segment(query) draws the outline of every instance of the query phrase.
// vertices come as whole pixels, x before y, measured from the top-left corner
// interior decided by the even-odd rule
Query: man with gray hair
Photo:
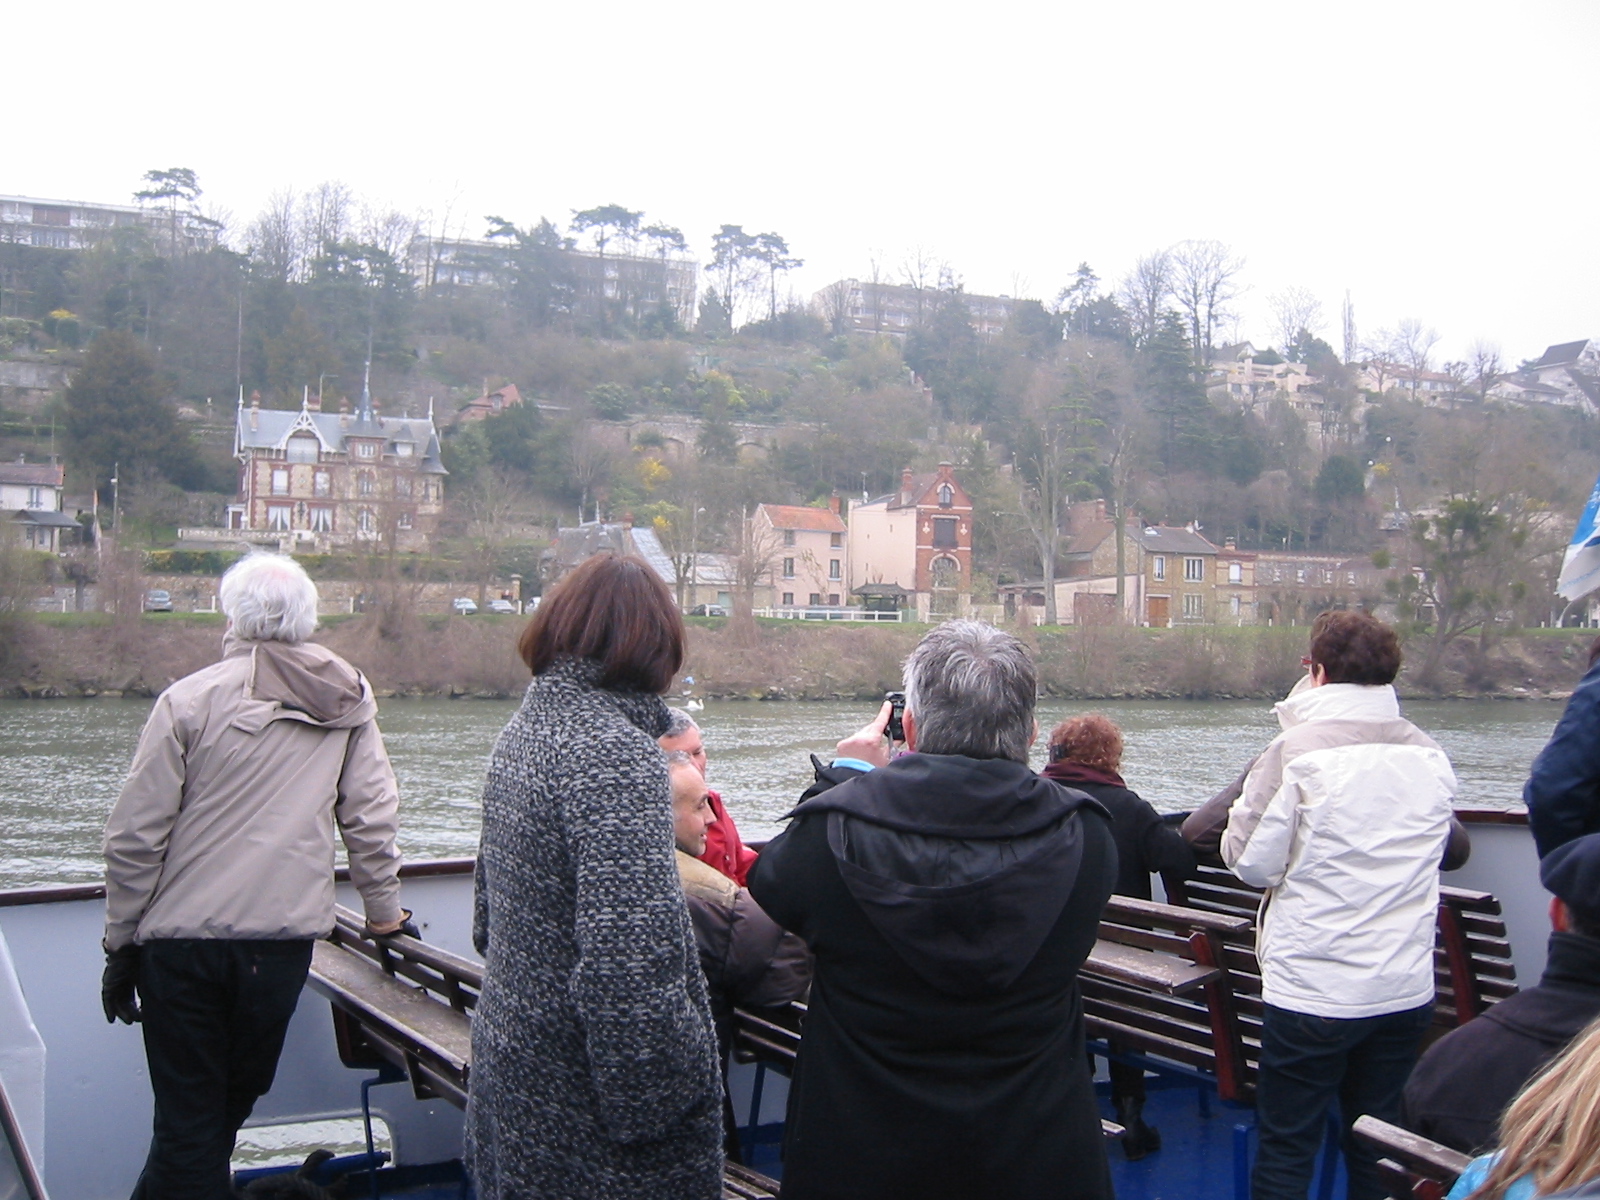
[[[153,1144],[134,1193],[135,1200],[214,1200],[232,1196],[228,1167],[236,1133],[272,1082],[286,1031],[309,969],[313,942],[334,927],[335,826],[343,841],[372,934],[416,933],[399,903],[396,783],[375,718],[376,706],[368,680],[335,653],[307,641],[317,624],[317,592],[304,570],[289,557],[255,553],[232,567],[221,580],[220,601],[228,620],[221,661],[172,684],[156,701],[104,833],[107,909],[102,999],[107,1020],[141,1021],[155,1102]]]
[[[1029,770],[1037,687],[1034,664],[1017,638],[977,621],[952,621],[928,633],[905,662],[905,753],[893,758],[885,738],[892,707],[844,742],[752,870],[748,889],[769,916],[808,942],[815,959],[812,993],[791,1089],[784,1152],[784,1200],[915,1195],[933,1200],[981,1195],[1034,1195],[1101,1200],[1113,1195],[1097,1107],[1086,1062],[1078,970],[1095,942],[1100,914],[1117,878],[1116,853],[1108,815],[1096,801]]]

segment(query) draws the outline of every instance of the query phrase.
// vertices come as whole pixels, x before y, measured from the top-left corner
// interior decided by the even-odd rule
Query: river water
[[[0,702],[0,888],[100,879],[99,835],[132,754],[150,702],[126,699]],[[393,699],[382,702],[380,720],[402,790],[402,841],[408,858],[461,857],[474,853],[479,829],[478,802],[486,757],[498,732],[515,708],[514,701]],[[710,781],[722,794],[745,839],[770,837],[811,776],[807,754],[830,755],[835,742],[874,715],[873,706],[864,704],[711,702],[699,716],[710,757]],[[1277,730],[1268,705],[1260,702],[1051,703],[1040,706],[1043,729],[1068,715],[1100,710],[1122,725],[1127,744],[1123,771],[1130,785],[1163,811],[1191,807],[1228,782]],[[1451,757],[1461,782],[1460,803],[1498,807],[1518,803],[1527,770],[1561,713],[1556,703],[1408,702],[1405,714],[1439,740]]]

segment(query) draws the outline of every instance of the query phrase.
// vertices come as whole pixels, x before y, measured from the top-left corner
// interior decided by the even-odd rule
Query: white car
[[[475,601],[465,596],[452,600],[452,611],[458,615],[475,615],[478,611],[478,607]]]

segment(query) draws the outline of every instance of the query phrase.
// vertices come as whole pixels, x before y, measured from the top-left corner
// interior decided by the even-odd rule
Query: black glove
[[[378,934],[373,931],[369,920],[364,931],[368,938],[375,939],[380,939],[402,935],[421,940],[421,931],[414,921],[412,910],[402,908],[403,918],[400,928],[384,934]]]
[[[102,979],[102,1004],[107,1023],[114,1023],[119,1017],[124,1023],[131,1024],[141,1021],[142,1016],[136,994],[136,986],[139,972],[140,948],[137,944],[129,944],[117,950],[105,952],[107,960]]]

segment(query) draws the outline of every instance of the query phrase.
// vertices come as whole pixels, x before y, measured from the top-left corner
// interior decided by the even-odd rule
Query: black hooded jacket
[[[1413,1131],[1464,1153],[1478,1153],[1494,1146],[1500,1114],[1534,1074],[1561,1051],[1600,1014],[1600,940],[1575,933],[1554,932],[1550,937],[1546,969],[1539,983],[1493,1005],[1486,1012],[1437,1040],[1422,1056],[1405,1086],[1402,1122]]]
[[[807,941],[815,957],[814,985],[790,1097],[785,1143],[785,1197],[792,1200],[913,1194],[933,1200],[982,1195],[1045,1195],[1095,1200],[1112,1195],[1099,1119],[1086,1064],[1077,971],[1095,942],[1099,916],[1117,875],[1116,851],[1105,809],[1087,795],[1059,786],[1010,761],[911,753],[870,774],[823,767],[787,830],[768,845],[749,878],[750,892],[772,918]]]

